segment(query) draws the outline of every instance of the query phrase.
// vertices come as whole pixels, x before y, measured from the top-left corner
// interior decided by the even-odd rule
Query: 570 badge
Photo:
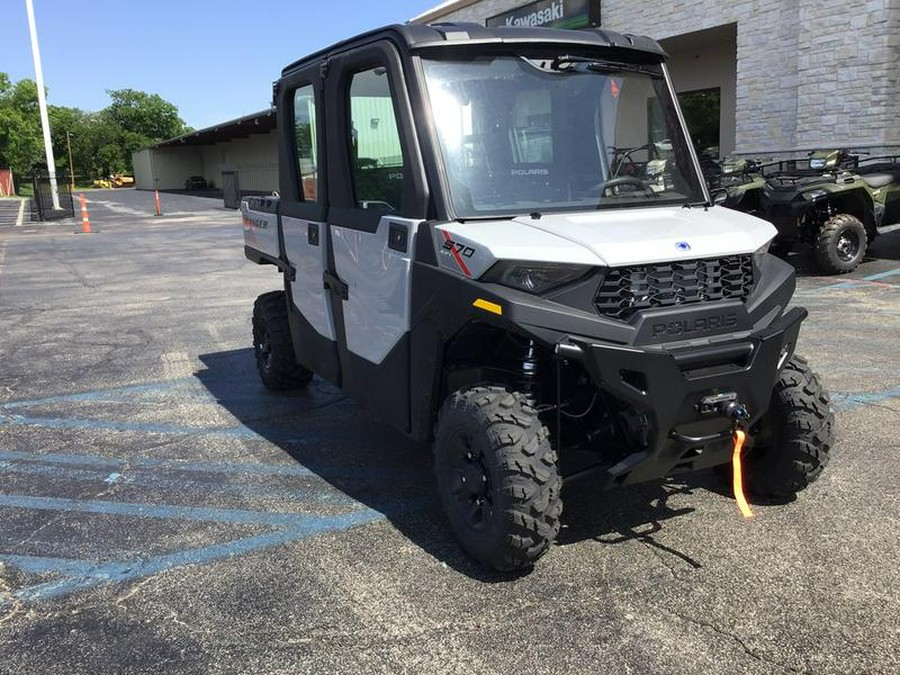
[[[449,254],[453,254],[454,250],[458,255],[468,258],[471,258],[475,252],[475,249],[460,242],[456,242],[451,239],[445,239],[441,248]]]
[[[471,259],[475,253],[475,249],[462,242],[453,241],[451,234],[445,230],[438,230],[443,238],[440,247],[440,253],[444,255],[452,258],[460,272],[467,278],[471,278],[472,276],[465,259]]]

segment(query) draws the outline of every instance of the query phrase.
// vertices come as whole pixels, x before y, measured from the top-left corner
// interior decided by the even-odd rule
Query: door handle
[[[334,274],[326,270],[323,274],[323,283],[325,289],[337,294],[344,300],[348,300],[349,294],[349,286]]]

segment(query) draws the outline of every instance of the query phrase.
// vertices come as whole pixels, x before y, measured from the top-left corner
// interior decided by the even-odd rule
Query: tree
[[[177,108],[157,95],[129,89],[108,91],[112,103],[100,112],[87,112],[76,108],[48,105],[53,151],[59,166],[68,168],[68,148],[71,141],[72,162],[75,175],[83,179],[108,176],[113,173],[127,173],[133,170],[131,157],[133,152],[156,142],[184,134],[191,130],[179,117]],[[20,176],[27,175],[44,160],[43,145],[35,82],[25,79],[12,85],[7,74],[0,72],[0,167],[10,166]]]
[[[135,135],[131,137],[132,143],[138,136],[157,142],[187,133],[187,127],[178,114],[177,107],[156,95],[130,89],[106,90],[113,102],[101,113],[109,120],[115,123],[123,130]]]
[[[29,173],[34,165],[40,161],[43,155],[43,145],[37,101],[37,91],[35,83],[30,80],[22,80],[13,85],[5,73],[0,73],[0,167],[10,167],[16,174],[23,175]]]

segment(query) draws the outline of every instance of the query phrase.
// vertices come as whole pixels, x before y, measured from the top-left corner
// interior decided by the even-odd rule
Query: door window
[[[358,208],[387,213],[399,212],[402,207],[404,160],[386,68],[378,67],[357,72],[352,76],[349,94],[350,146],[354,202]]]
[[[301,182],[301,194],[304,201],[316,202],[318,197],[318,177],[316,115],[316,109],[313,85],[305,85],[295,90],[293,103],[294,113],[294,136],[299,178]]]

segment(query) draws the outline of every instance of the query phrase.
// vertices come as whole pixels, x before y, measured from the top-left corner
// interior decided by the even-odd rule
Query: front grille
[[[638,310],[730,299],[746,299],[753,287],[753,268],[751,255],[737,255],[722,258],[684,261],[610,269],[606,274],[594,298],[594,306],[599,314],[620,320],[627,320]]]

